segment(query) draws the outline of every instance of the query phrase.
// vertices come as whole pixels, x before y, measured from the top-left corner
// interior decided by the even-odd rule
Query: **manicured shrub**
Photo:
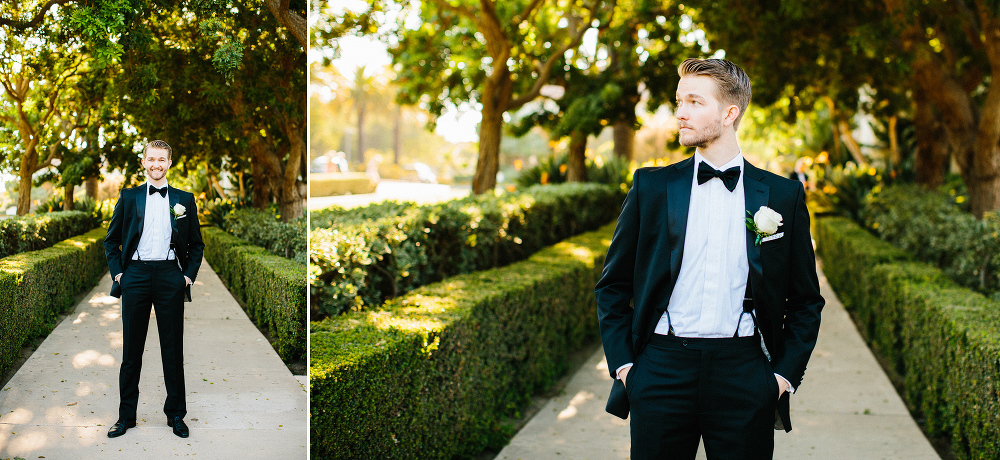
[[[385,300],[405,293],[415,288],[457,274],[506,265],[525,258],[544,247],[576,234],[598,228],[617,217],[625,192],[620,189],[601,185],[573,183],[529,188],[523,192],[480,195],[427,206],[390,202],[353,210],[333,209],[313,213],[310,246],[310,280],[314,312],[324,316],[379,307]]]
[[[917,185],[892,186],[871,196],[862,212],[865,223],[875,234],[899,247],[917,259],[939,267],[961,285],[970,287],[988,295],[995,293],[1000,294],[1000,216],[989,212],[981,221],[961,208],[955,198],[946,193],[927,190]]]
[[[76,295],[93,287],[108,268],[103,243],[107,232],[106,228],[97,228],[85,234],[61,241],[45,249],[21,253],[0,259],[0,344],[0,375],[4,375],[17,358],[26,341],[51,331],[57,318],[72,306]]]
[[[545,390],[567,370],[566,355],[589,341],[599,340],[594,290],[614,227],[611,223],[597,231],[582,234],[540,251],[526,260],[503,267],[454,276],[388,301],[383,310],[355,312],[312,323],[310,363],[312,459],[368,459],[372,458],[445,459],[475,455],[485,448],[502,448],[514,431],[502,421],[522,409],[533,395]]]
[[[306,269],[304,263],[273,255],[261,247],[255,246],[214,227],[204,227],[201,232],[206,245],[204,257],[227,286],[232,294],[241,300],[248,316],[257,326],[267,328],[274,340],[273,347],[286,362],[302,359],[305,355],[306,333]]]
[[[249,208],[235,209],[225,216],[223,229],[227,232],[238,238],[246,240],[254,245],[262,247],[273,254],[296,261],[304,265],[306,261],[306,249],[307,243],[306,222],[304,217],[293,219],[288,222],[282,222],[278,216],[271,210],[260,210]]]
[[[310,197],[321,197],[337,195],[370,193],[374,192],[377,184],[373,182],[365,173],[312,173],[310,176]]]
[[[816,234],[818,251],[824,262],[824,272],[846,307],[854,313],[859,327],[873,348],[889,365],[888,371],[904,383],[904,397],[911,409],[919,412],[926,421],[926,428],[932,436],[947,434],[951,436],[953,450],[960,459],[1000,458],[1000,337],[1000,303],[957,284],[938,268],[925,263],[907,261],[909,255],[897,251],[845,218],[822,218],[817,223]]]
[[[11,218],[0,220],[0,258],[23,252],[35,251],[49,247],[63,240],[86,233],[101,225],[101,219],[93,214],[80,211],[61,211]]]

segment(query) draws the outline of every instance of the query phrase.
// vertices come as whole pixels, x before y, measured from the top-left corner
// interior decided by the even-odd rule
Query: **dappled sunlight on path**
[[[792,432],[775,432],[775,459],[940,459],[917,426],[820,271],[821,292],[827,300],[818,342],[800,389],[791,399]],[[629,421],[618,419],[604,411],[612,381],[602,349],[598,348],[572,377],[561,394],[549,400],[516,435],[496,458],[500,460],[554,458],[599,460],[626,459],[630,457]],[[703,448],[699,448],[698,459],[706,459]]]
[[[185,304],[185,378],[189,412],[185,420],[191,429],[191,438],[176,438],[168,427],[162,409],[165,396],[155,313],[151,316],[142,370],[137,425],[120,438],[109,439],[105,434],[118,417],[118,379],[123,343],[121,308],[118,299],[107,295],[111,280],[107,274],[38,348],[0,392],[0,458],[154,458],[192,454],[207,458],[306,458],[306,390],[290,372],[206,263],[193,289],[194,302]]]

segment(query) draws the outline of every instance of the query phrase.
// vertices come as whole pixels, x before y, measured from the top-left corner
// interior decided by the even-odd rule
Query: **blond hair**
[[[721,59],[702,59],[688,58],[678,66],[678,73],[680,77],[693,76],[707,76],[716,82],[719,100],[728,105],[736,105],[740,111],[734,123],[734,129],[738,128],[740,122],[749,104],[751,97],[751,82],[746,73],[737,65],[729,61]]]
[[[149,148],[159,148],[167,151],[168,155],[168,160],[170,160],[172,155],[172,149],[165,141],[161,140],[153,140],[146,145],[143,151],[143,155],[145,158],[146,153]]]

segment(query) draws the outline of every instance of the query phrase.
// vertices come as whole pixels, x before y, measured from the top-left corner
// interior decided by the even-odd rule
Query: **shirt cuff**
[[[790,383],[787,379],[780,375],[776,373],[774,373],[775,376],[782,379],[783,380],[788,384],[788,387],[786,391],[789,393],[793,393],[794,394],[796,390]]]
[[[633,363],[628,363],[626,364],[621,366],[617,369],[615,373],[616,379],[620,379],[620,372],[625,368],[633,366]]]

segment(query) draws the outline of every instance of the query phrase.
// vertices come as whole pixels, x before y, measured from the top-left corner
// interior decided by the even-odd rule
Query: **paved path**
[[[429,204],[468,196],[471,192],[470,188],[455,188],[451,186],[442,184],[432,184],[391,180],[381,180],[374,193],[366,194],[343,195],[324,197],[309,197],[308,204],[310,210],[324,209],[333,205],[349,208],[364,206],[373,203],[387,200],[408,201],[413,201],[419,204]]]
[[[888,379],[865,344],[825,278],[820,271],[821,292],[827,300],[817,346],[810,361],[803,384],[791,401],[793,432],[775,432],[775,459],[806,459],[851,460],[886,459],[929,460],[939,458],[910,415]],[[552,399],[538,412],[497,456],[497,460],[516,459],[628,459],[630,446],[628,422],[607,414],[604,409],[611,384],[603,352],[600,348],[570,380],[562,395]],[[706,458],[700,448],[698,459]]]
[[[306,376],[293,376],[263,336],[251,322],[206,262],[193,289],[194,303],[186,303],[185,328],[185,370],[190,437],[184,440],[173,435],[161,410],[165,397],[156,321],[151,319],[143,361],[137,427],[112,440],[105,435],[118,416],[118,374],[122,352],[121,308],[118,299],[108,296],[111,280],[108,274],[44,341],[0,392],[0,459],[19,457],[27,459],[155,459],[191,456],[206,459],[305,459],[307,455],[307,409]]]

